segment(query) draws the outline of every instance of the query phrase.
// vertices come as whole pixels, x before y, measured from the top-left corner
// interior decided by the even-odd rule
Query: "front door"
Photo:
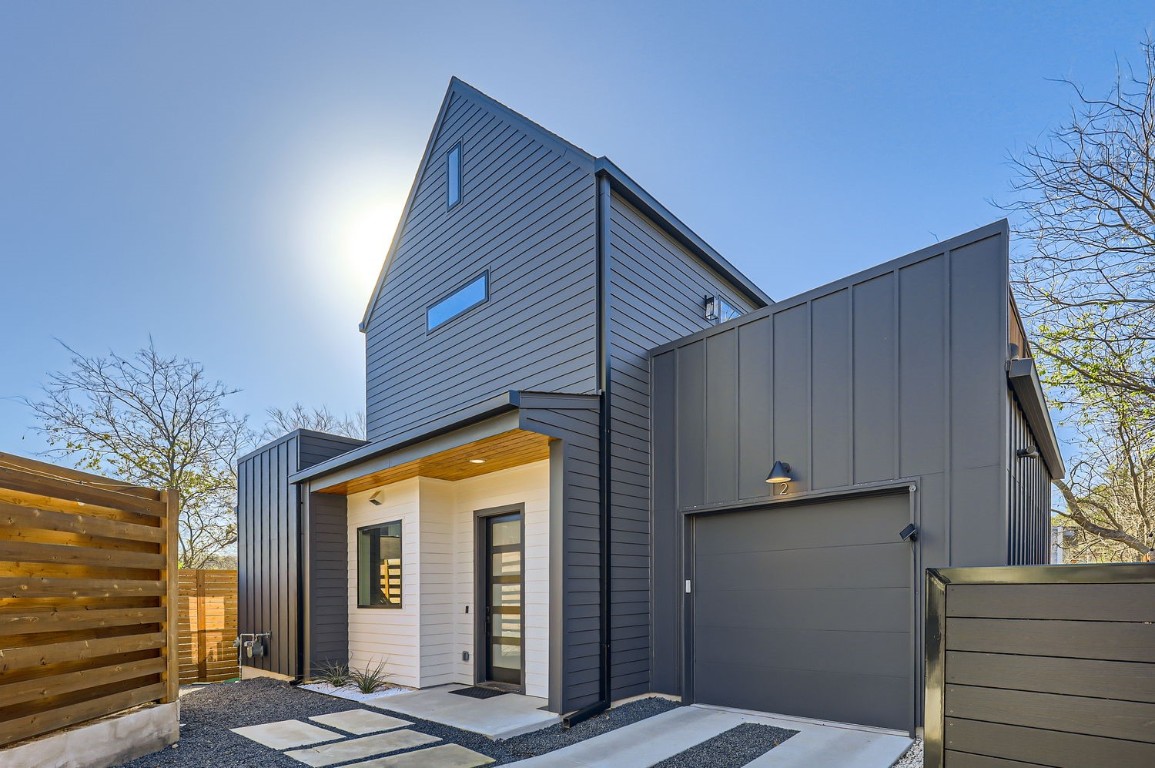
[[[485,634],[482,649],[485,658],[484,681],[523,686],[523,543],[522,512],[514,512],[483,517],[484,551]]]

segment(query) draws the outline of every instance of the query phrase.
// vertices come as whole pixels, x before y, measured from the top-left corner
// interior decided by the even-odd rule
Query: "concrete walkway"
[[[465,686],[458,685],[435,687],[363,702],[363,706],[373,707],[443,724],[484,735],[493,740],[500,740],[541,729],[560,721],[560,716],[543,710],[547,703],[545,699],[510,693],[486,699],[479,699],[450,693]]]
[[[757,723],[799,731],[794,736],[747,765],[753,768],[889,768],[913,742],[909,737],[891,731],[784,717],[724,708],[692,705],[667,712],[542,756],[513,763],[522,768],[647,768],[743,723]]]

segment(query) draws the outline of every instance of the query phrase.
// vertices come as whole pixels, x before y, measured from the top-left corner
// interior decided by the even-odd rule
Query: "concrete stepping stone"
[[[493,759],[456,744],[447,744],[439,746],[423,749],[345,766],[344,768],[475,768],[495,762]]]
[[[310,720],[329,727],[357,735],[364,735],[403,727],[413,724],[408,721],[363,709],[356,709],[347,711],[311,717]]]
[[[299,747],[343,738],[343,735],[297,720],[286,720],[232,729],[232,732],[271,748],[281,750]]]
[[[396,730],[315,747],[285,752],[288,757],[316,768],[352,761],[412,748],[439,741],[438,737],[410,730]]]

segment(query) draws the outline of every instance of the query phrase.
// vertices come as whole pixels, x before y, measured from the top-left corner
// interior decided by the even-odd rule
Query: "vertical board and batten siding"
[[[238,632],[243,633],[270,633],[267,656],[243,660],[246,665],[283,675],[297,676],[300,619],[298,612],[300,570],[299,489],[287,479],[293,473],[362,445],[363,441],[298,430],[238,460]],[[317,556],[316,547],[310,547],[311,555]]]
[[[612,514],[611,561],[613,593],[611,597],[612,699],[618,699],[649,691],[650,657],[650,376],[649,351],[655,347],[710,327],[713,323],[704,318],[704,296],[719,296],[743,312],[753,308],[748,299],[616,193],[611,196],[610,249],[610,357],[612,453]],[[709,421],[709,429],[724,429],[736,419],[736,399],[718,392],[733,413],[723,421]]]
[[[656,350],[653,357],[654,547],[653,687],[657,692],[680,693],[684,557],[684,512],[769,501],[772,488],[763,481],[775,459],[790,463],[794,478],[789,493],[852,491],[861,484],[914,480],[917,484],[920,536],[917,549],[925,566],[1006,564],[1007,529],[1006,386],[1008,251],[1006,223],[998,223],[752,313],[727,324]]]
[[[1017,768],[1147,768],[1155,763],[1155,564],[1038,566],[931,570],[926,579],[930,613],[927,655],[926,765],[930,768],[982,768],[1013,765]]]
[[[1049,563],[1050,553],[1051,473],[1038,449],[1039,443],[1031,428],[1015,393],[1008,388],[1009,430],[1008,460],[1009,518],[1008,565],[1038,565]],[[1033,457],[1020,457],[1016,455],[1020,449],[1029,450],[1033,448],[1037,454]]]
[[[367,422],[370,441],[381,441],[509,390],[531,390],[576,393],[595,393],[596,318],[595,191],[591,159],[546,139],[455,85],[450,91],[394,252],[366,327]],[[483,272],[489,271],[489,301],[431,331],[426,330],[426,308]],[[447,210],[445,153],[459,142],[462,146],[463,194],[461,203]]]
[[[574,711],[595,702],[599,695],[600,646],[599,641],[599,475],[599,411],[595,399],[590,397],[591,405],[585,408],[522,407],[521,415],[522,427],[557,439],[561,446],[561,524],[551,517],[551,622],[549,633],[553,644],[550,661],[550,711],[566,712]]]

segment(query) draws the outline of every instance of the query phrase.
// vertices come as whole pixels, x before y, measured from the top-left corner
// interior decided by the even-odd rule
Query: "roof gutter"
[[[1033,358],[1015,358],[1008,361],[1007,368],[1008,380],[1022,407],[1024,415],[1038,444],[1037,446],[1054,480],[1062,479],[1065,475],[1065,466],[1058,445],[1058,441],[1050,417],[1040,379]]]
[[[600,654],[599,697],[597,701],[564,717],[562,723],[566,729],[608,710],[611,703],[611,556],[611,517],[612,429],[610,415],[611,393],[610,360],[610,284],[611,266],[609,240],[610,236],[610,180],[607,173],[595,173],[597,203],[596,207],[597,313],[597,374],[600,398],[599,419],[599,585],[600,589],[599,612],[599,638]]]

